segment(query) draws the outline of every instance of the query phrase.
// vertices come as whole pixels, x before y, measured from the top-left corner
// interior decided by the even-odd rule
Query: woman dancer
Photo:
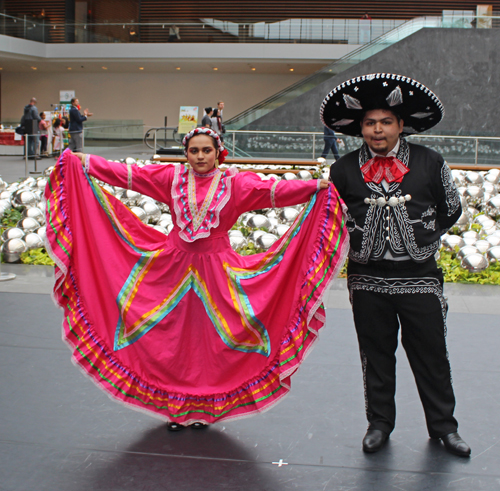
[[[195,128],[183,140],[189,165],[151,165],[142,167],[111,162],[96,156],[65,152],[54,168],[46,188],[49,250],[56,263],[55,301],[64,309],[64,336],[72,348],[75,360],[107,393],[137,409],[144,409],[172,423],[171,430],[195,423],[207,424],[265,411],[290,391],[290,379],[315,341],[325,319],[321,298],[330,281],[343,264],[348,244],[341,201],[334,187],[326,181],[263,181],[255,174],[230,168],[222,172],[217,166],[226,154],[218,135],[209,128]],[[241,214],[249,210],[292,205],[308,202],[288,232],[265,253],[242,257],[231,249],[227,233]],[[174,227],[168,236],[148,227],[114,197],[99,187],[94,178],[148,195],[169,205]]]

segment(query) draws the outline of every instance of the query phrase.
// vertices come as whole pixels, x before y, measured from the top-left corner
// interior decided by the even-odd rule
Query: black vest
[[[430,258],[438,249],[441,236],[454,224],[461,214],[460,197],[453,181],[450,170],[440,154],[420,145],[409,144],[402,138],[398,157],[410,170],[403,178],[402,183],[391,183],[387,192],[381,184],[365,183],[360,168],[371,156],[365,143],[361,148],[344,156],[330,167],[330,177],[348,208],[347,219],[347,226],[350,233],[350,246],[349,259],[365,265],[370,259],[376,260],[383,259],[388,249],[394,257],[409,255],[415,262],[422,262]]]

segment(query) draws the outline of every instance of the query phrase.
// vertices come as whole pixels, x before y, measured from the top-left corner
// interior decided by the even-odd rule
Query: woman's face
[[[215,165],[215,161],[218,155],[218,150],[215,149],[213,137],[203,134],[195,135],[188,141],[187,158],[189,163],[195,172],[202,174],[208,173],[214,169]]]

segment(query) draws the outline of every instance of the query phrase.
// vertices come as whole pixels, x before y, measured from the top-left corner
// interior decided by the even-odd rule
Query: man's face
[[[366,143],[374,153],[385,155],[394,148],[403,129],[403,120],[398,121],[396,116],[390,111],[381,109],[373,110],[367,112],[361,124],[361,132]]]
[[[79,101],[80,100],[76,99],[73,104],[74,106],[78,106],[79,105]]]
[[[219,104],[218,102],[218,107],[219,111],[223,110],[224,108],[224,102],[220,102]]]

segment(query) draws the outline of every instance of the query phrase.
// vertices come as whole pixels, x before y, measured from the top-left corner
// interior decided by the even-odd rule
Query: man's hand
[[[90,113],[87,107],[84,111],[84,115],[87,117],[89,117],[93,115],[93,113]]]

